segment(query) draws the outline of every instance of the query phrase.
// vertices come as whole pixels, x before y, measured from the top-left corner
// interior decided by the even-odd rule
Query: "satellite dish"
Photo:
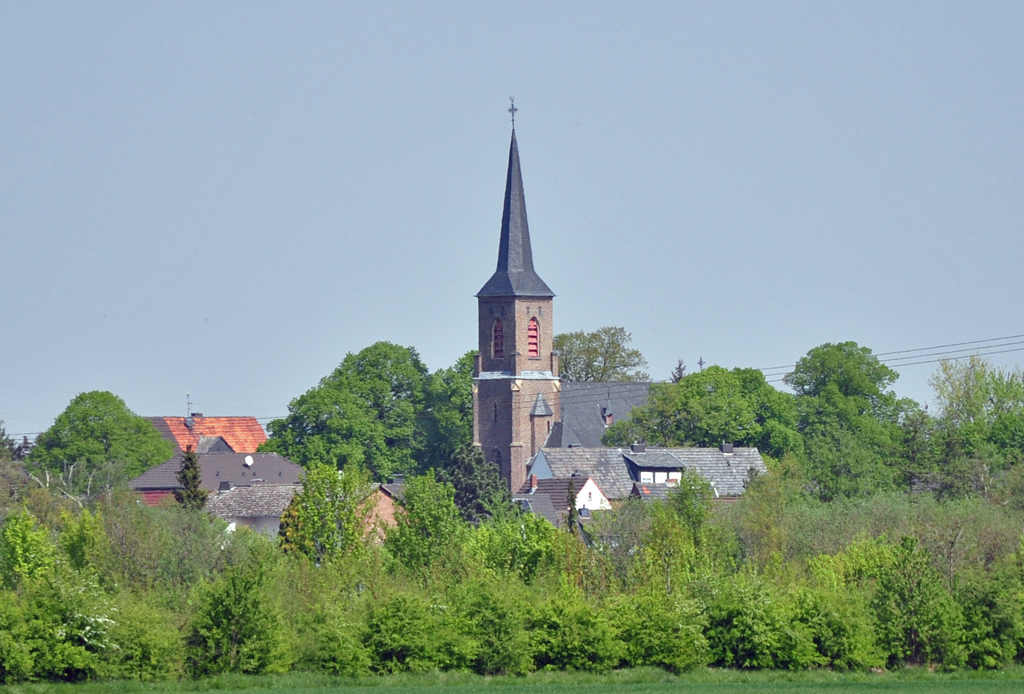
[[[244,458],[244,463],[246,467],[250,467],[253,465],[254,461],[253,457],[250,455],[246,455],[245,460]]]

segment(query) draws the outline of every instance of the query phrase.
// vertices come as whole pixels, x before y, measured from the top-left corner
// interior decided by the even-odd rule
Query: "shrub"
[[[399,594],[384,600],[370,609],[363,641],[370,655],[372,670],[387,674],[399,672],[424,672],[435,668],[444,670],[466,668],[473,659],[474,649],[471,642],[451,619],[439,613],[445,608],[431,605],[423,598],[413,594]]]
[[[472,665],[475,672],[486,675],[518,675],[527,673],[532,669],[533,663],[530,651],[530,642],[527,630],[528,608],[523,590],[506,583],[486,581],[471,582],[463,586],[462,610],[465,616],[468,633],[475,642],[475,654]]]
[[[112,612],[113,622],[109,632],[111,645],[104,653],[103,674],[109,677],[144,680],[159,680],[178,674],[182,670],[183,643],[174,615],[166,610],[152,605],[136,596],[125,593],[120,596]]]
[[[29,678],[34,668],[33,654],[27,638],[26,630],[18,594],[0,589],[0,684],[9,684],[18,682]]]
[[[564,590],[540,606],[531,620],[531,641],[535,664],[538,669],[559,670],[607,670],[616,666],[622,658],[621,644],[616,639],[610,622],[599,608],[589,603],[581,593],[571,590]]]
[[[257,674],[286,671],[290,660],[285,641],[281,619],[267,591],[266,569],[254,560],[248,563],[230,568],[213,583],[201,586],[198,592],[200,606],[190,623],[186,643],[186,669],[194,677],[229,672],[236,672]]]
[[[652,666],[663,668],[676,673],[707,664],[710,657],[709,647],[703,631],[708,619],[702,613],[702,606],[697,601],[683,599],[676,595],[670,596],[650,594],[620,597],[611,607],[612,620],[623,646],[623,664],[630,667]]]
[[[112,624],[111,610],[106,597],[93,577],[69,570],[66,565],[58,564],[52,568],[24,580],[18,593],[7,593],[4,597],[16,602],[0,612],[0,657],[4,662],[0,666],[7,681],[27,680],[80,681],[99,674],[100,656],[112,646],[108,633]]]
[[[961,608],[964,618],[966,665],[977,669],[991,669],[1009,665],[1022,651],[1024,644],[1024,606],[1020,583],[1014,567],[989,574],[976,573],[966,577],[955,587],[956,601]]]
[[[851,587],[840,590],[820,588],[802,588],[793,592],[794,620],[807,630],[823,663],[835,670],[865,670],[872,667],[881,667],[885,662],[877,646],[874,628],[869,616],[867,597],[864,592]]]
[[[743,573],[730,578],[721,587],[709,605],[709,626],[707,634],[712,653],[712,665],[753,669],[781,668],[794,670],[823,665],[827,660],[818,653],[813,638],[813,634],[807,625],[795,620],[793,606],[774,594],[759,576]]]
[[[931,564],[928,552],[918,547],[916,539],[904,537],[896,552],[892,564],[884,568],[879,575],[873,606],[878,625],[879,644],[885,653],[890,667],[907,664],[941,663],[947,668],[960,667],[964,661],[964,648],[963,617],[958,607],[944,587],[940,576]]]
[[[356,676],[367,674],[370,668],[370,657],[362,641],[362,622],[335,604],[322,604],[315,607],[309,623],[300,635],[300,663],[308,667],[335,675]]]

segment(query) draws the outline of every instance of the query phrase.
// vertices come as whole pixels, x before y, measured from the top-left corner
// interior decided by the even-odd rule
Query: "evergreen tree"
[[[437,477],[438,481],[451,484],[455,490],[454,500],[464,520],[476,524],[493,515],[496,509],[507,508],[511,503],[511,496],[506,484],[501,478],[497,463],[486,461],[480,450],[469,443],[459,448],[452,456],[449,466],[438,470]]]
[[[177,481],[182,485],[182,489],[175,490],[174,495],[177,502],[187,509],[194,510],[201,510],[205,505],[209,493],[201,488],[201,475],[198,456],[193,450],[191,446],[187,446],[180,469],[176,476]]]

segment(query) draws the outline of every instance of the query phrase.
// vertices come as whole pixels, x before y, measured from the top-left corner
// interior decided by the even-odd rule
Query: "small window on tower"
[[[528,329],[528,355],[531,357],[535,357],[539,356],[538,323],[536,318],[531,318]]]
[[[496,318],[493,325],[492,336],[492,352],[493,358],[499,359],[504,357],[504,352],[503,325],[500,318]]]

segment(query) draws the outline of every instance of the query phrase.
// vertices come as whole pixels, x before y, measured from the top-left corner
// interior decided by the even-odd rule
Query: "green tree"
[[[464,538],[467,528],[454,501],[455,491],[452,485],[437,481],[433,469],[423,475],[407,478],[403,487],[400,512],[396,514],[396,525],[387,532],[385,545],[392,555],[411,571],[418,573],[438,559],[442,559]]]
[[[974,355],[962,360],[944,360],[929,380],[935,394],[944,460],[948,463],[960,457],[978,457],[984,454],[986,444],[993,445],[1004,457],[1010,453],[1010,461],[1017,462],[1020,450],[1024,448],[1024,373],[1019,369],[1008,370],[998,369],[980,356]]]
[[[180,469],[176,474],[176,478],[182,488],[174,491],[174,496],[177,502],[185,508],[191,510],[202,510],[207,500],[208,492],[201,488],[201,474],[198,455],[189,444],[184,452]]]
[[[777,457],[801,448],[801,439],[795,428],[797,421],[794,398],[777,390],[767,383],[762,373],[754,369],[729,369],[712,366],[704,370],[682,377],[677,384],[652,384],[648,403],[634,409],[627,418],[614,423],[607,429],[604,440],[607,445],[627,445],[636,441],[661,446],[678,446],[685,445],[716,446],[723,441],[749,446],[757,446],[761,451]]]
[[[686,469],[682,473],[679,483],[669,491],[668,500],[668,505],[686,526],[691,534],[694,546],[699,548],[702,544],[704,533],[704,527],[711,512],[711,506],[714,495],[709,482],[704,476],[692,470]]]
[[[608,326],[589,333],[583,331],[554,335],[552,348],[559,353],[559,366],[561,379],[568,382],[581,382],[585,381],[600,382],[647,381],[650,377],[644,370],[648,364],[640,351],[629,347],[632,337],[624,328]]]
[[[355,354],[348,354],[339,366],[316,386],[290,403],[288,417],[269,422],[270,439],[261,446],[261,451],[277,452],[307,467],[316,462],[342,468],[350,464],[366,467],[377,481],[414,469],[424,447],[424,402],[427,371],[415,350],[385,342],[379,342]]]
[[[897,458],[902,437],[898,424],[915,405],[909,401],[900,401],[888,387],[899,377],[897,373],[879,361],[868,349],[853,342],[827,343],[811,350],[783,380],[795,390],[799,419],[799,429],[804,436],[808,471],[815,494],[826,501],[840,496],[860,496],[893,489],[900,477],[901,461]]]
[[[365,503],[370,493],[368,477],[364,470],[356,466],[350,466],[340,471],[336,467],[314,462],[305,472],[302,479],[302,489],[296,494],[282,518],[279,533],[281,544],[285,551],[304,554],[319,563],[361,551],[366,530],[366,518],[368,511]]]
[[[470,351],[461,357],[451,368],[437,370],[427,379],[426,386],[427,414],[426,419],[426,453],[423,460],[425,467],[446,468],[454,462],[458,451],[472,444],[473,428],[473,375],[477,351]]]
[[[47,528],[38,526],[35,518],[25,510],[8,515],[0,529],[0,579],[9,586],[14,586],[25,580],[35,577],[53,563],[55,549]]]
[[[59,478],[64,490],[76,494],[89,494],[110,488],[139,474],[171,457],[175,449],[147,420],[132,413],[121,399],[109,392],[93,391],[76,396],[48,430],[42,433],[28,457],[30,469],[45,471]]]

